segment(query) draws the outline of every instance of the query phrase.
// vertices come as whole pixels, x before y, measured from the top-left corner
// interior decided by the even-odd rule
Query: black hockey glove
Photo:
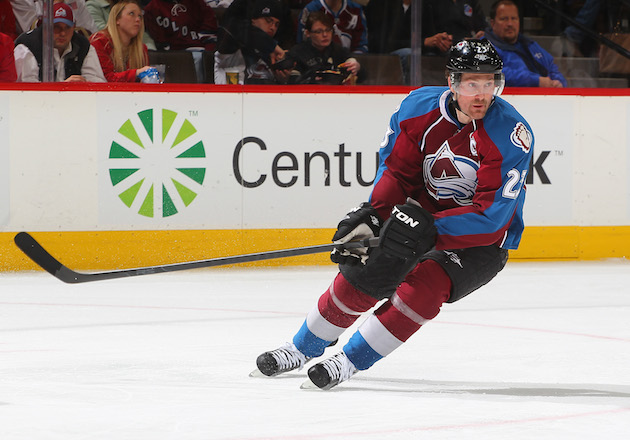
[[[381,231],[379,246],[386,254],[405,259],[414,258],[418,258],[428,251],[434,246],[435,242],[436,229],[434,225],[434,220],[432,215],[415,201],[409,198],[404,205],[396,205],[393,209],[391,215],[384,225]]]
[[[366,238],[371,238],[379,235],[382,222],[378,214],[369,202],[364,202],[359,206],[350,211],[341,221],[338,225],[337,230],[332,239],[334,244],[341,244]],[[350,250],[346,250],[334,249],[331,253],[331,259],[334,263],[355,265],[359,263],[364,264],[368,257],[368,248],[364,247]]]

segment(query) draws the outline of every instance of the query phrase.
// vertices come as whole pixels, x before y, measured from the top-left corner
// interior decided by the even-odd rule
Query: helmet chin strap
[[[471,120],[471,121],[475,119],[462,110],[456,98],[457,97],[457,93],[452,90],[451,89],[452,95],[450,102],[450,105],[451,103],[454,110],[455,108],[455,115],[457,119],[460,123],[464,124],[464,122],[460,121],[457,117],[457,111],[461,112],[461,113],[467,117]],[[495,96],[493,96],[490,105],[494,102]]]
[[[473,118],[461,109],[457,100],[455,99],[457,95],[456,92],[453,92],[452,91],[453,95],[451,99],[451,103],[453,107],[455,110],[455,115],[458,121],[463,124],[463,122],[458,120],[460,119],[457,116],[457,111],[461,112],[464,115],[472,120]]]

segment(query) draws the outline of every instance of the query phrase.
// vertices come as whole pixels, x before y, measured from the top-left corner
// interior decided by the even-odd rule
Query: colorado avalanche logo
[[[510,136],[511,142],[517,147],[523,150],[523,152],[528,153],[530,150],[533,138],[532,135],[527,128],[522,122],[518,122],[514,128]]]
[[[451,150],[446,141],[435,154],[426,156],[423,166],[423,172],[428,191],[436,200],[452,198],[457,204],[464,206],[472,204],[472,199],[475,193],[477,185],[477,172],[479,168],[479,164],[473,160],[467,157],[455,155]]]
[[[186,6],[179,3],[175,3],[172,8],[171,10],[171,14],[176,17],[179,16],[179,13],[183,13],[187,12],[187,8]]]

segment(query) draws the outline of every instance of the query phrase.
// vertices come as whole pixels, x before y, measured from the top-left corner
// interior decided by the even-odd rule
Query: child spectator
[[[292,47],[287,55],[287,59],[296,62],[288,82],[298,84],[331,84],[352,83],[362,67],[356,59],[351,57],[350,51],[337,43],[333,42],[333,20],[331,16],[320,11],[310,13],[305,25],[305,32],[306,40]]]
[[[368,31],[365,17],[362,6],[350,0],[313,0],[303,9],[298,20],[297,43],[302,42],[304,37],[304,28],[309,14],[316,11],[322,11],[332,17],[334,21],[334,40],[354,53],[368,53]]]

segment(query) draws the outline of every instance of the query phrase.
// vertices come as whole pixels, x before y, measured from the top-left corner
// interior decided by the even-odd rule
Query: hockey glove
[[[369,202],[364,202],[360,206],[355,208],[346,215],[338,225],[337,230],[332,239],[334,244],[343,244],[351,241],[378,236],[382,222],[378,214]],[[359,263],[364,264],[368,257],[368,248],[364,247],[350,250],[346,250],[334,249],[331,253],[331,259],[334,263],[355,265]]]
[[[400,258],[407,259],[420,257],[434,246],[436,232],[433,216],[412,199],[408,198],[404,205],[396,205],[393,209],[390,217],[385,223],[381,231],[379,246],[386,254]]]

